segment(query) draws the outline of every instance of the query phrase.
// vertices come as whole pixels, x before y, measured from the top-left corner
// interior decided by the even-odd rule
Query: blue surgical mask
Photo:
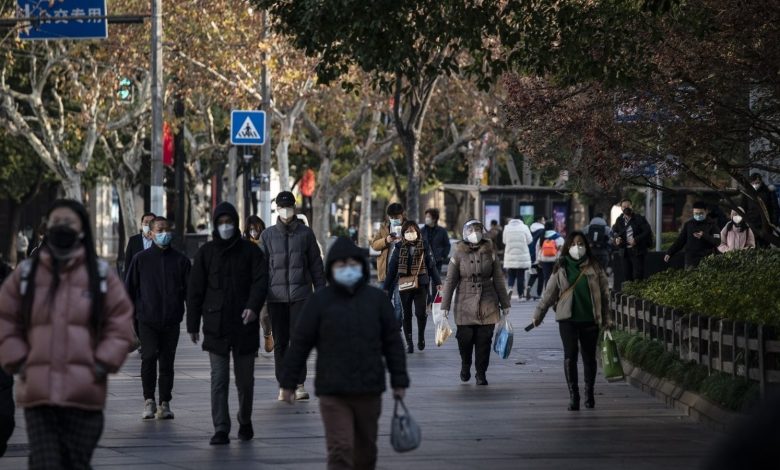
[[[400,226],[402,225],[402,220],[400,219],[395,219],[391,218],[390,221],[390,223],[391,227]]]
[[[333,269],[333,278],[336,283],[346,287],[354,287],[363,277],[363,270],[361,266],[345,266]]]
[[[172,238],[172,234],[169,232],[162,232],[154,234],[154,240],[155,244],[161,247],[166,247],[170,245]]]
[[[706,217],[706,215],[702,214],[694,214],[693,218],[697,221],[704,221]]]
[[[222,224],[218,226],[218,232],[220,236],[223,240],[228,240],[232,238],[235,232],[235,226],[231,224]]]

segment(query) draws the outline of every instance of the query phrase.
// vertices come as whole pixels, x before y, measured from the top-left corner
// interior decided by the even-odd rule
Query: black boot
[[[595,407],[594,384],[592,383],[585,383],[585,393],[586,397],[584,405],[588,409],[592,409]]]
[[[470,380],[471,376],[470,369],[471,365],[466,363],[462,363],[460,375],[460,378],[462,382],[467,382]]]
[[[427,316],[417,317],[418,329],[418,348],[420,351],[424,350],[426,345],[425,342],[425,330],[427,322]]]
[[[412,354],[414,351],[414,347],[411,333],[407,333],[409,334],[405,334],[405,337],[407,345],[407,353]]]
[[[488,385],[488,382],[486,378],[485,372],[480,372],[478,371],[475,376],[476,378],[476,384],[479,385],[484,386]]]
[[[579,411],[580,407],[580,398],[578,385],[577,368],[576,362],[569,359],[564,359],[564,370],[569,391],[570,397],[568,408],[569,411]]]

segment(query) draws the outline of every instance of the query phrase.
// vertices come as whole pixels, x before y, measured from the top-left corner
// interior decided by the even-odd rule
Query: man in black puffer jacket
[[[196,254],[191,273],[187,294],[187,330],[194,343],[198,342],[202,318],[204,335],[203,349],[209,352],[211,367],[211,403],[215,433],[210,443],[214,445],[227,444],[231,424],[228,406],[229,366],[232,351],[239,402],[238,420],[240,425],[238,436],[241,440],[250,440],[254,435],[251,421],[252,405],[254,397],[254,362],[260,343],[260,335],[258,315],[266,299],[268,284],[267,264],[259,247],[240,236],[238,213],[230,203],[220,203],[214,211],[214,226],[213,240],[202,246]]]
[[[276,201],[279,216],[276,224],[262,232],[262,246],[267,258],[268,268],[270,275],[268,301],[268,308],[272,324],[276,377],[280,384],[281,368],[284,357],[290,345],[291,333],[299,320],[305,302],[312,294],[313,289],[320,289],[326,285],[321,254],[314,232],[298,219],[295,213],[295,197],[290,191],[283,191],[277,196]],[[306,369],[302,368],[296,391],[296,399],[303,400],[310,398],[303,385],[306,378]],[[279,400],[282,400],[280,389]]]
[[[377,426],[381,408],[381,394],[386,390],[385,363],[389,371],[391,386],[396,397],[402,398],[409,383],[403,346],[392,304],[384,292],[370,285],[370,270],[366,252],[344,237],[339,237],[328,253],[327,270],[329,286],[314,294],[305,305],[300,321],[294,331],[292,344],[285,358],[281,381],[283,399],[292,404],[299,376],[312,349],[317,348],[315,392],[319,398],[321,415],[324,423],[328,453],[328,468],[374,469],[377,456]]]

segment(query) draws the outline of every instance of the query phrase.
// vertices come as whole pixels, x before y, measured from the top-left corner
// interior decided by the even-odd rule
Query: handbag
[[[391,424],[391,433],[390,438],[393,449],[398,453],[407,452],[416,449],[421,444],[421,429],[414,419],[410,415],[402,399],[396,397],[395,402],[394,412]],[[399,402],[403,410],[404,414],[400,416],[398,412]]]
[[[420,262],[414,275],[411,275],[399,277],[399,292],[402,292],[411,290],[415,290],[419,288],[419,275],[425,255],[424,251],[420,258]]]
[[[604,376],[608,382],[615,382],[624,380],[625,376],[619,356],[617,345],[613,338],[609,330],[605,330],[602,342],[602,367]]]

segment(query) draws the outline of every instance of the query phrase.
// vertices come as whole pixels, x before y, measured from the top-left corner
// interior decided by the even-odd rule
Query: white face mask
[[[280,217],[285,220],[287,220],[291,219],[294,215],[294,209],[292,208],[279,208],[278,211],[279,217]]]
[[[433,218],[427,217],[425,219],[425,224],[429,226],[433,226],[434,224]]]
[[[405,240],[412,242],[416,241],[418,237],[417,233],[414,231],[408,231],[410,232],[406,232],[404,235]]]
[[[482,240],[483,236],[481,232],[473,232],[467,236],[467,241],[472,244],[477,244]]]
[[[761,187],[761,186],[760,182],[759,184],[751,184],[754,189],[757,190]]]
[[[575,260],[579,260],[586,255],[586,248],[583,246],[571,246],[569,250],[569,255]]]
[[[249,235],[250,233],[250,237],[254,239],[258,239],[259,237],[259,232],[256,230],[250,230]]]
[[[233,237],[235,230],[234,225],[230,224],[223,224],[218,226],[218,232],[220,236],[223,240],[227,240]]]
[[[150,226],[148,225],[143,225],[142,227],[142,231],[143,235],[148,235],[151,230]]]
[[[732,219],[735,224],[741,224],[743,217],[739,215],[734,215]]]

